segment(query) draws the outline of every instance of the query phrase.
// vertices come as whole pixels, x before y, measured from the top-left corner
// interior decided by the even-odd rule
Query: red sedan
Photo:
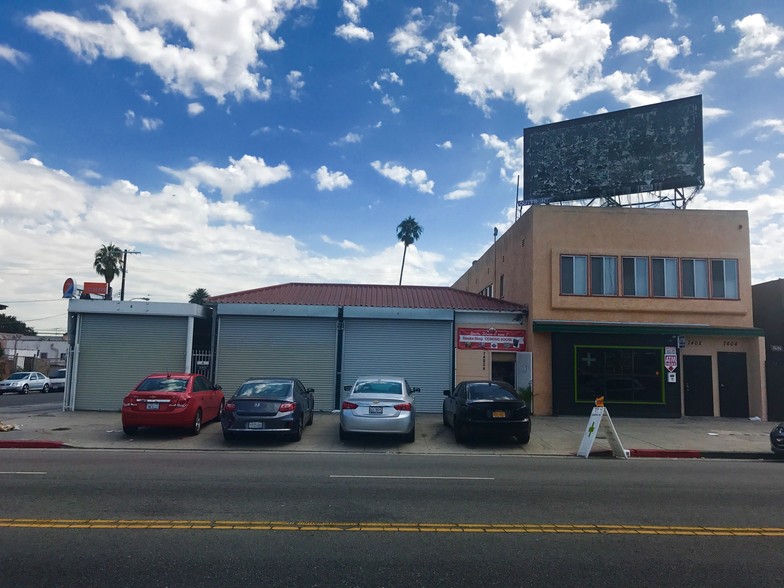
[[[129,435],[135,434],[139,427],[171,427],[188,429],[193,436],[200,432],[203,423],[219,420],[225,401],[221,387],[212,383],[200,374],[176,373],[156,373],[148,376],[123,399],[122,412],[122,423],[124,432]]]

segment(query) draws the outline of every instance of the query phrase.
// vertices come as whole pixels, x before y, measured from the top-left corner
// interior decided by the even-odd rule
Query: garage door
[[[344,386],[353,384],[357,377],[369,375],[401,376],[406,378],[412,387],[419,387],[420,391],[415,398],[415,405],[418,411],[432,413],[442,411],[443,390],[451,389],[452,375],[452,323],[448,321],[385,319],[346,319],[344,330],[343,365],[341,391],[341,397],[345,396]]]
[[[78,336],[78,350],[76,370],[76,392],[73,405],[76,410],[120,410],[123,397],[148,374],[161,371],[183,371],[185,367],[189,317],[181,317],[93,314],[81,314]]]
[[[216,381],[222,386],[227,397],[231,396],[243,381],[252,377],[286,376],[299,378],[305,386],[315,389],[315,409],[320,410],[332,410],[334,402],[337,320],[332,318],[293,317],[222,316],[219,319],[216,361]]]

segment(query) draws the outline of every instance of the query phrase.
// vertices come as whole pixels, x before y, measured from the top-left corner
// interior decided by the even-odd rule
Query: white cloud
[[[360,12],[368,6],[368,0],[343,0],[342,5],[342,13],[348,18],[350,22],[357,23],[360,21]]]
[[[641,37],[631,36],[627,36],[621,39],[619,43],[619,53],[625,54],[642,51],[648,47],[651,41],[650,37],[646,34]]]
[[[720,21],[718,17],[713,15],[712,20],[712,21],[714,25],[714,32],[717,33],[721,33],[725,32],[726,28]]]
[[[296,70],[292,70],[287,76],[287,82],[289,86],[290,90],[290,97],[295,100],[299,100],[301,91],[305,87],[305,83],[302,79],[302,72]]]
[[[383,164],[377,160],[371,163],[372,167],[383,176],[403,186],[408,186],[415,187],[420,192],[433,194],[434,181],[428,180],[427,174],[424,170],[414,169],[409,169],[403,166],[388,162]]]
[[[354,144],[362,142],[362,135],[353,132],[349,132],[344,136],[337,140],[329,144],[336,146],[347,144]]]
[[[261,188],[288,179],[291,175],[289,168],[285,163],[272,167],[268,166],[262,158],[245,155],[238,160],[230,158],[230,165],[224,168],[217,168],[201,162],[185,170],[175,170],[161,165],[160,169],[179,179],[187,185],[198,188],[201,184],[212,189],[219,189],[225,200],[230,200],[238,194],[246,193],[256,188]]]
[[[321,235],[321,240],[325,243],[331,245],[335,245],[343,249],[348,250],[352,250],[360,252],[364,251],[364,248],[360,245],[348,240],[336,241],[332,239],[326,235]]]
[[[274,38],[277,29],[292,11],[316,5],[314,0],[270,0],[263,2],[194,2],[190,0],[114,0],[111,6],[105,8],[106,21],[89,21],[54,11],[42,11],[26,19],[27,24],[43,35],[61,42],[71,51],[89,63],[101,57],[108,59],[125,59],[150,68],[170,90],[192,98],[201,91],[222,103],[228,94],[239,100],[246,98],[265,100],[269,98],[271,81],[260,76],[258,71],[263,65],[259,53],[280,50],[284,45],[283,40]],[[180,37],[187,37],[187,41],[180,44]]]
[[[737,192],[745,191],[758,190],[768,185],[773,179],[775,175],[769,160],[764,161],[751,173],[739,166],[730,166],[730,159],[734,154],[730,152],[725,152],[718,155],[705,155],[705,187],[704,191],[708,197],[715,196],[721,198],[731,196],[733,200],[739,200]]]
[[[188,104],[187,108],[189,116],[194,117],[199,115],[205,111],[204,106],[197,102],[193,102]]]
[[[442,148],[440,149],[448,150],[452,149],[453,145],[451,141],[447,140],[440,144],[437,144],[437,147]]]
[[[691,52],[691,42],[687,37],[683,36],[679,38],[679,44],[677,44],[669,38],[659,38],[655,39],[651,48],[651,54],[648,60],[650,62],[655,62],[663,69],[668,69],[671,61],[680,54],[688,56]]]
[[[763,133],[759,137],[764,139],[769,137],[771,133],[776,133],[784,135],[784,119],[761,119],[753,122],[752,127],[763,129]]]
[[[483,176],[474,179],[462,182],[457,185],[456,189],[444,195],[443,200],[458,200],[473,197],[475,194],[476,187],[484,180]]]
[[[379,76],[379,81],[384,81],[388,82],[402,86],[403,82],[402,78],[395,72],[388,69],[384,69]]]
[[[141,126],[142,130],[147,131],[153,131],[158,129],[163,125],[163,121],[159,119],[155,118],[141,117]]]
[[[395,100],[390,96],[385,94],[381,99],[382,104],[388,107],[390,111],[394,114],[400,114],[400,108],[396,104]]]
[[[373,40],[374,36],[373,32],[365,28],[352,23],[346,23],[335,28],[335,35],[347,41],[369,41]]]
[[[321,166],[311,177],[316,180],[317,190],[321,191],[325,190],[332,191],[336,189],[344,189],[349,187],[352,183],[351,179],[344,173],[339,171],[334,172],[330,172],[326,166]]]
[[[479,136],[481,136],[484,146],[496,152],[496,157],[502,160],[502,167],[500,171],[501,177],[510,182],[517,182],[518,178],[522,173],[523,161],[522,162],[523,144],[523,136],[519,137],[512,142],[506,142],[502,140],[495,135],[483,133]]]
[[[755,62],[750,66],[750,73],[757,74],[774,64],[784,61],[784,53],[779,46],[784,36],[784,29],[773,24],[768,23],[762,14],[756,13],[735,21],[733,25],[741,34],[741,38],[737,47],[733,50],[738,59]]]
[[[5,44],[0,44],[0,60],[4,60],[17,67],[30,59],[28,55]]]
[[[603,89],[602,62],[611,43],[609,25],[599,19],[613,4],[596,2],[587,5],[576,0],[541,0],[537,2],[518,0],[495,0],[500,31],[497,35],[479,34],[473,41],[459,34],[457,28],[448,28],[441,35],[442,51],[439,56],[440,66],[455,79],[458,93],[465,95],[480,108],[487,110],[488,101],[509,96],[516,102],[526,106],[529,119],[536,123],[546,120],[561,120],[560,110],[567,105]]]
[[[406,63],[425,62],[434,52],[436,47],[434,42],[427,39],[423,36],[424,30],[429,26],[429,21],[422,17],[421,9],[415,9],[409,16],[410,20],[404,25],[395,29],[389,39],[389,43],[395,55],[406,55]]]

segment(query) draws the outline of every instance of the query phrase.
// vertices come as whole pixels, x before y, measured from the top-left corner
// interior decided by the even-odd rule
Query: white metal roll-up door
[[[274,376],[285,376],[299,378],[305,386],[315,390],[315,409],[320,410],[332,410],[334,405],[336,361],[337,322],[335,318],[246,316],[220,316],[219,320],[216,365],[216,382],[222,386],[227,397],[231,396],[243,381],[251,377]]]
[[[346,319],[344,325],[343,367],[341,389],[341,398],[347,394],[342,388],[353,384],[358,377],[367,375],[396,376],[406,377],[412,387],[420,387],[420,392],[415,395],[415,405],[418,411],[429,413],[442,412],[443,390],[451,389],[452,375],[452,322],[446,321],[387,319]]]
[[[81,314],[80,327],[78,335],[78,362],[76,376],[76,389],[74,409],[79,410],[121,410],[122,398],[150,373],[170,371],[183,372],[186,366],[186,355],[188,332],[188,317],[182,317],[94,314]]]

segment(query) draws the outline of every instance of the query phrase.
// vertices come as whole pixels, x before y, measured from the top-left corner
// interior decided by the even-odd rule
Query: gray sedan
[[[411,387],[404,377],[365,376],[357,379],[354,385],[345,387],[349,394],[341,404],[339,434],[341,440],[346,440],[352,433],[387,433],[403,435],[406,442],[415,442],[415,411],[413,394],[420,389]]]
[[[40,390],[42,394],[49,392],[50,386],[49,378],[43,374],[38,372],[17,372],[10,375],[6,380],[0,381],[0,395],[6,392],[15,392],[18,394],[26,394],[31,390]]]

